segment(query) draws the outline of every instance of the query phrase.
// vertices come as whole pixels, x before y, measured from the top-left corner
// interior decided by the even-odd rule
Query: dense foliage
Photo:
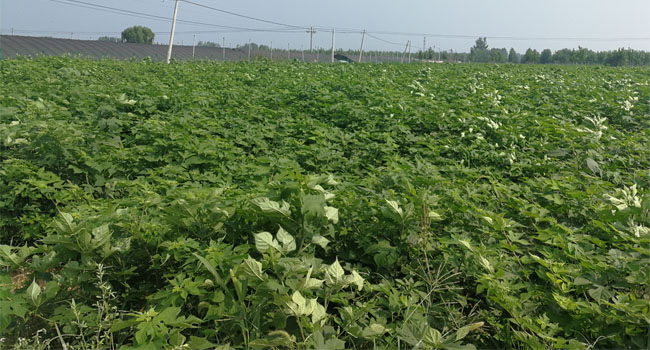
[[[142,26],[132,26],[122,31],[121,36],[121,41],[124,42],[129,43],[152,44],[155,37],[155,34],[150,28]]]
[[[566,67],[514,65],[344,65],[191,62],[180,64],[42,58],[0,61],[0,338],[0,348],[137,349],[211,349],[242,348],[355,349],[596,348],[638,349],[647,347],[650,299],[650,92],[647,68]]]

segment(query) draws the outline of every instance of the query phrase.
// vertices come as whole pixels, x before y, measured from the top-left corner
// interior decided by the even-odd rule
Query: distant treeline
[[[524,53],[518,53],[513,48],[509,50],[505,48],[488,48],[487,38],[478,38],[469,53],[449,51],[436,51],[432,48],[410,53],[412,60],[424,60],[448,62],[508,63],[535,64],[576,64],[622,66],[637,66],[650,65],[650,52],[622,48],[612,51],[595,51],[581,47],[577,49],[563,49],[553,52],[549,49],[539,51],[530,48]],[[395,61],[408,60],[409,53],[406,49],[402,51],[382,51],[374,50],[364,51],[364,61],[368,62],[378,57]],[[271,46],[251,43],[236,46],[237,49],[248,50],[249,44],[252,51],[271,51]],[[335,52],[357,60],[359,55],[359,50],[347,50],[339,49]],[[209,41],[199,41],[196,46],[218,48],[222,46],[218,43]],[[313,52],[328,55],[332,54],[330,48],[314,48]],[[122,38],[102,37],[98,40],[117,42],[123,42]],[[276,53],[286,52],[287,48],[272,48]],[[304,50],[309,51],[303,47],[292,49],[292,52]]]
[[[634,66],[650,65],[650,52],[622,48],[614,51],[602,51],[598,52],[582,47],[575,49],[564,49],[553,52],[548,48],[540,52],[530,48],[523,54],[517,53],[514,49],[496,48],[489,49],[486,38],[478,38],[474,46],[470,49],[470,53],[457,53],[444,51],[436,52],[432,49],[416,52],[416,59],[427,60],[494,63],[552,64],[583,64],[621,66],[629,65]]]

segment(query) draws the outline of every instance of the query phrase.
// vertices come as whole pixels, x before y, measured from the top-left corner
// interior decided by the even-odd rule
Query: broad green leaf
[[[458,341],[462,339],[467,336],[470,332],[479,328],[483,326],[485,324],[482,322],[478,322],[463,327],[459,329],[456,333],[456,341]]]
[[[261,197],[263,198],[258,198],[253,200],[252,202],[259,207],[262,212],[268,213],[279,214],[286,217],[289,217],[291,213],[289,203],[284,201],[280,202],[273,201],[265,197]]]
[[[439,347],[442,343],[443,341],[441,333],[437,330],[433,328],[429,327],[428,326],[423,335],[422,341],[426,344],[435,348],[435,347]]]
[[[401,217],[403,217],[404,214],[402,209],[399,206],[398,202],[396,201],[389,200],[385,199],[386,202],[392,210],[396,213]]]
[[[26,292],[30,297],[34,303],[37,303],[39,295],[41,294],[41,290],[40,286],[36,283],[35,278],[33,281],[27,289]]]
[[[318,324],[320,320],[324,320],[327,316],[326,310],[324,306],[318,303],[313,298],[314,302],[313,309],[311,315],[311,320],[313,324]]]
[[[261,253],[265,253],[271,248],[281,252],[281,249],[278,243],[269,232],[261,232],[254,235],[255,239],[255,245],[257,250]]]
[[[249,256],[242,264],[242,270],[245,276],[252,278],[258,279],[261,281],[265,280],[264,275],[262,269],[262,263],[254,259]]]
[[[429,220],[434,221],[440,221],[443,219],[441,215],[438,213],[434,211],[430,211],[428,214],[428,216]]]
[[[338,258],[337,257],[334,263],[333,263],[325,269],[326,281],[330,284],[336,284],[342,281],[343,277],[345,273],[338,260]]]
[[[320,288],[324,282],[324,280],[310,278],[306,280],[305,279],[304,288],[309,289]]]
[[[378,336],[382,335],[388,331],[388,329],[383,326],[383,325],[375,323],[374,323],[363,329],[362,333],[361,333],[363,337],[368,338],[375,338]]]
[[[339,220],[339,213],[338,209],[333,207],[326,206],[324,207],[325,211],[325,215],[329,221],[330,221],[335,224],[337,224]]]
[[[483,267],[485,267],[489,272],[494,273],[494,270],[490,263],[486,258],[481,255],[479,255],[479,261]]]
[[[345,350],[345,342],[339,339],[335,338],[330,338],[326,342],[321,331],[320,330],[313,333],[314,345],[314,350]]]
[[[328,239],[320,235],[316,235],[312,237],[312,241],[311,242],[315,244],[320,246],[322,248],[326,248],[327,246],[330,242]]]
[[[587,285],[592,284],[592,282],[586,279],[581,277],[576,277],[573,282],[575,286]]]
[[[362,290],[364,285],[364,281],[363,277],[360,276],[357,271],[353,270],[351,274],[346,276],[347,280],[348,283],[356,285],[359,291],[361,291]]]
[[[293,251],[296,249],[296,243],[294,237],[292,236],[285,230],[281,227],[279,227],[279,229],[276,235],[277,239],[282,245],[282,251],[286,253]]]

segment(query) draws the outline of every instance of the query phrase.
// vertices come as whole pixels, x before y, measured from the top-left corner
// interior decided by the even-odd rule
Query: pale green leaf
[[[364,281],[363,277],[361,277],[358,273],[358,272],[353,270],[351,274],[346,276],[347,281],[348,283],[356,285],[359,291],[363,290]]]
[[[468,333],[472,331],[477,329],[483,326],[485,322],[478,322],[463,327],[459,329],[456,333],[456,341],[460,340],[467,336]]]
[[[397,213],[400,217],[403,217],[403,211],[399,206],[398,202],[385,199],[387,200],[385,200],[392,210]]]
[[[424,333],[422,340],[424,343],[435,348],[442,344],[442,342],[443,342],[441,333],[437,330],[433,328],[429,327],[428,326],[426,330]]]
[[[363,329],[362,333],[361,333],[363,337],[372,339],[385,333],[388,329],[383,326],[383,325],[375,323],[374,323]]]
[[[264,253],[272,248],[278,251],[282,251],[278,243],[269,232],[261,232],[254,235],[256,248],[260,253]]]
[[[276,235],[277,239],[282,245],[282,251],[286,253],[293,251],[296,249],[296,243],[294,237],[292,236],[285,230],[281,227],[279,227],[279,229]]]
[[[255,205],[259,207],[262,212],[269,213],[279,214],[286,217],[289,217],[291,213],[289,203],[282,201],[281,203],[273,201],[265,197],[257,198],[252,201]]]
[[[326,319],[327,315],[325,307],[318,303],[313,299],[315,303],[311,314],[312,324],[316,324],[320,321]]]
[[[260,262],[249,256],[242,264],[242,270],[245,276],[258,279],[261,281],[265,280],[262,270],[262,265]]]
[[[339,213],[338,209],[333,207],[326,206],[324,207],[325,211],[325,216],[327,217],[328,221],[330,221],[335,224],[337,224],[339,220]]]
[[[430,211],[428,214],[428,216],[429,220],[434,221],[440,221],[443,219],[441,215],[438,213],[434,211]]]
[[[330,242],[328,239],[320,235],[315,235],[314,237],[313,235],[311,242],[315,244],[320,246],[322,248],[326,248],[327,246]]]
[[[339,262],[337,257],[334,263],[327,267],[325,271],[326,277],[327,282],[330,284],[335,284],[341,281],[342,280],[345,273]]]
[[[27,288],[26,293],[28,295],[29,295],[33,302],[36,303],[40,294],[41,294],[41,290],[40,286],[36,283],[34,279],[31,285]]]

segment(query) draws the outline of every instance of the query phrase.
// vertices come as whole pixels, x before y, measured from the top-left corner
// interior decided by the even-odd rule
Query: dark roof
[[[1,58],[12,58],[18,55],[34,57],[38,56],[61,55],[79,55],[83,57],[128,59],[134,58],[141,59],[148,57],[155,60],[166,60],[168,45],[156,45],[124,43],[116,43],[92,40],[76,40],[68,39],[2,35],[0,39]],[[202,47],[196,46],[195,59],[222,59],[223,53],[222,48]],[[192,46],[186,46],[174,45],[172,57],[179,60],[187,60],[192,59]],[[238,60],[245,59],[249,53],[239,49],[232,49],[226,48],[226,56],[227,60]]]

